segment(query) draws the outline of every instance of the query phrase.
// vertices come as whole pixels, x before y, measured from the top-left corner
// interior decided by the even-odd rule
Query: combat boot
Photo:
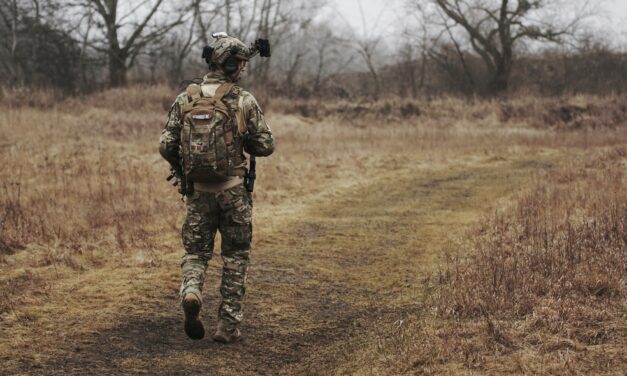
[[[228,329],[222,321],[220,321],[217,328],[216,332],[213,337],[213,341],[220,342],[226,344],[235,342],[241,339],[241,333],[238,328]]]
[[[184,328],[185,332],[191,339],[198,340],[202,339],[205,334],[205,330],[203,324],[199,318],[201,303],[198,297],[194,294],[188,292],[185,296],[182,302],[183,309],[185,314],[185,319]]]

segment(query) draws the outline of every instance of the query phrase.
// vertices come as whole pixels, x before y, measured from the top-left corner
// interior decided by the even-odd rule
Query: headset
[[[241,60],[234,56],[237,53],[231,52],[231,56],[227,58],[223,64],[223,66],[224,72],[228,75],[230,75],[238,71],[240,61]]]
[[[249,59],[258,54],[263,57],[271,57],[270,44],[267,39],[257,39],[251,46],[249,52]],[[230,75],[234,73],[238,70],[240,59],[236,57],[238,51],[237,47],[233,47],[230,52],[230,56],[226,58],[222,66],[226,74]],[[208,45],[203,48],[202,58],[211,66],[211,57],[214,49]],[[212,35],[213,37],[226,36],[226,33],[217,33]]]

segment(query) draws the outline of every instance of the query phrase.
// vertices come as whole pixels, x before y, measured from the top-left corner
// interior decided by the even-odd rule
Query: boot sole
[[[225,344],[230,344],[238,342],[242,339],[242,337],[240,333],[239,335],[227,338],[221,335],[214,335],[213,337],[213,341]]]
[[[190,301],[186,300],[182,302],[185,315],[185,319],[184,328],[185,332],[189,338],[196,340],[204,339],[205,331],[204,326],[199,318],[200,308],[199,302],[192,300]]]

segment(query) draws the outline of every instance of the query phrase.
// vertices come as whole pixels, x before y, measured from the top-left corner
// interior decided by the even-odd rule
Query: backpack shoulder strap
[[[215,93],[214,97],[216,101],[221,101],[223,97],[229,93],[235,85],[234,83],[222,83],[217,89]]]
[[[192,108],[194,102],[201,98],[201,87],[197,84],[193,83],[188,85],[186,89],[186,95],[183,95],[183,103],[181,106],[181,111],[184,113],[189,112]]]
[[[186,94],[187,92],[188,97],[190,97],[192,101],[194,101],[198,100],[201,96],[201,89],[199,85],[194,83],[189,85],[186,89]]]
[[[246,133],[247,129],[245,117],[244,100],[244,96],[240,94],[238,100],[238,104],[236,112],[236,116],[237,126],[239,133],[242,134]]]

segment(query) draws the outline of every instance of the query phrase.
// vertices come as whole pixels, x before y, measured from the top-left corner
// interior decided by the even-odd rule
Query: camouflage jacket
[[[246,91],[240,90],[239,94],[242,98],[242,103],[246,127],[246,131],[244,135],[244,150],[248,153],[255,156],[269,156],[274,150],[275,144],[273,136],[270,128],[266,122],[262,111],[253,95]],[[180,150],[179,146],[183,115],[181,108],[187,94],[184,92],[177,96],[169,112],[167,121],[160,138],[160,147],[164,149],[163,157],[174,166],[180,164]],[[227,82],[226,78],[216,73],[212,72],[205,76],[201,85],[210,84],[218,84]],[[236,93],[231,93],[223,98],[223,102],[230,108],[236,110],[238,106],[239,98]]]

